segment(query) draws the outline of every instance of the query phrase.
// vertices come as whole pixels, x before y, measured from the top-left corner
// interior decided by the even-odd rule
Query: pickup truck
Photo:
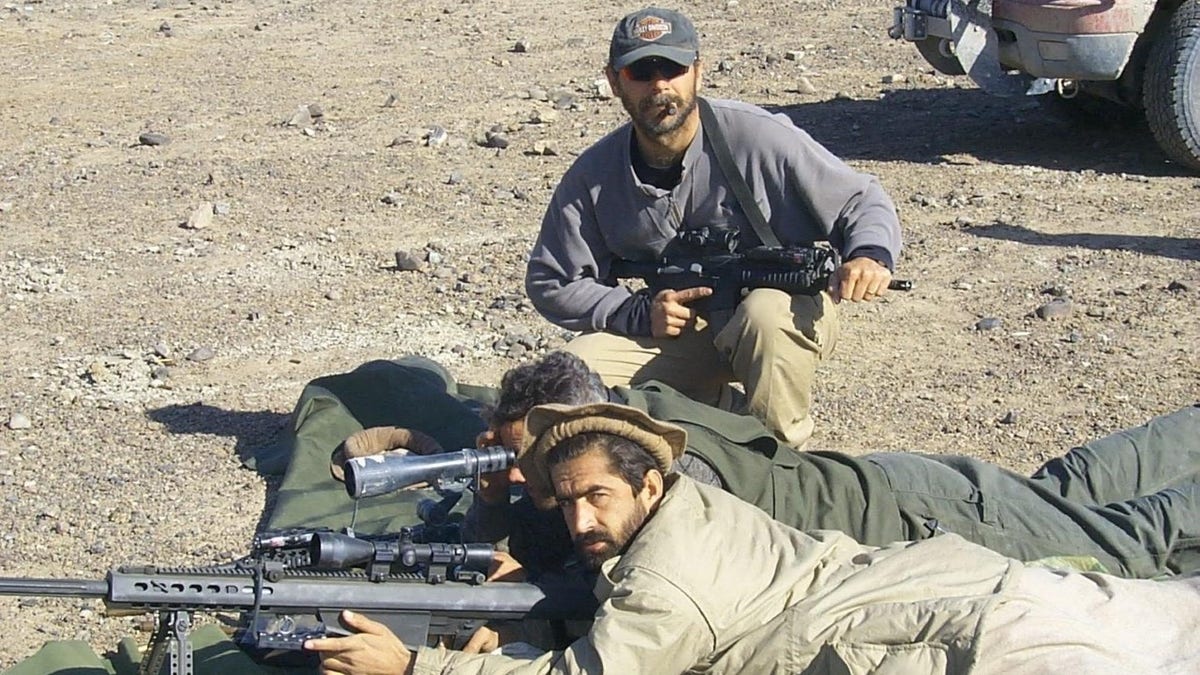
[[[911,41],[930,66],[947,75],[967,75],[986,92],[997,96],[1042,95],[1059,97],[1078,106],[1110,106],[1143,115],[1158,144],[1171,161],[1200,172],[1200,0],[905,0],[905,6],[895,8],[890,37]]]

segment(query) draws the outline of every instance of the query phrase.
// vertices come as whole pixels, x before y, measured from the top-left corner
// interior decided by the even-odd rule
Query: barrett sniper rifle
[[[194,612],[241,611],[246,622],[239,641],[250,648],[300,650],[305,639],[349,634],[340,623],[341,610],[350,609],[385,624],[411,649],[448,637],[458,645],[486,622],[496,620],[543,619],[553,621],[591,618],[597,605],[586,585],[483,581],[493,555],[490,544],[412,543],[408,536],[364,538],[327,531],[294,530],[264,533],[255,539],[255,551],[238,562],[202,568],[170,568],[151,566],[121,566],[111,570],[104,580],[0,578],[0,595],[101,598],[109,609],[159,613],[159,623],[151,642],[152,649],[138,671],[144,675],[157,675],[168,657],[171,675],[191,675],[195,673],[189,636]]]
[[[832,248],[824,246],[753,247],[738,251],[738,230],[705,227],[681,230],[667,247],[661,259],[655,262],[641,262],[619,259],[613,263],[611,276],[617,279],[639,278],[645,281],[653,295],[664,289],[680,290],[695,287],[711,287],[713,295],[690,304],[701,311],[732,309],[740,302],[743,290],[771,288],[794,294],[815,294],[826,288],[841,262],[838,252]],[[893,279],[887,287],[891,290],[911,291],[912,281]]]

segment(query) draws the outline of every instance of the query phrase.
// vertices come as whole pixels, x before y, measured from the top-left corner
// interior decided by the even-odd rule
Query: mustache
[[[581,534],[574,538],[574,544],[578,547],[582,547],[597,543],[606,543],[616,547],[616,542],[607,533],[595,531]]]
[[[640,112],[645,113],[651,112],[656,108],[667,106],[672,104],[681,109],[683,106],[683,101],[681,97],[672,95],[668,93],[661,93],[643,98],[639,103],[638,107]]]

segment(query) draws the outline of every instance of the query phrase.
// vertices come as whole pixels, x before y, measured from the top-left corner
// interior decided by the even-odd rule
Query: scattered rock
[[[389,205],[399,205],[403,204],[403,196],[399,193],[394,191],[387,193],[380,198],[380,201]]]
[[[1018,419],[1018,412],[1014,410],[1009,410],[1000,418],[999,423],[1007,425],[1015,424]]]
[[[11,414],[11,415],[7,423],[8,428],[14,430],[24,430],[32,428],[32,421],[28,416],[19,412]]]
[[[1035,314],[1038,318],[1047,319],[1056,319],[1070,317],[1073,313],[1073,304],[1068,300],[1061,298],[1057,298],[1035,309]]]
[[[611,86],[607,78],[600,78],[593,81],[592,86],[592,95],[596,98],[603,100],[607,100],[612,99],[614,95]]]
[[[162,146],[170,143],[170,138],[165,134],[154,132],[144,132],[139,135],[138,140],[139,144],[147,146]]]
[[[418,257],[407,251],[401,250],[397,250],[394,255],[395,261],[395,269],[398,271],[416,271],[421,269],[423,265],[422,260]]]
[[[189,361],[200,363],[205,362],[214,358],[215,354],[214,350],[208,347],[199,347],[190,352],[185,358]]]
[[[207,228],[212,225],[214,212],[214,208],[212,203],[204,202],[192,211],[184,225],[185,229],[200,230]]]
[[[449,137],[447,130],[441,126],[435,125],[428,129],[423,138],[426,145],[430,147],[439,147],[445,144]]]
[[[526,39],[521,39],[516,41],[511,50],[513,53],[528,53],[532,48],[532,43]]]
[[[977,321],[975,325],[975,331],[988,331],[997,329],[1001,327],[1002,323],[1001,319],[994,317],[986,317]]]
[[[1167,285],[1166,290],[1174,292],[1193,292],[1196,290],[1196,286],[1192,283],[1180,280],[1173,280]]]
[[[796,91],[801,94],[806,95],[811,95],[816,93],[817,89],[807,77],[802,76],[798,78],[797,83]]]
[[[290,127],[309,128],[313,123],[313,119],[308,105],[302,105],[297,107],[284,123],[284,125]]]

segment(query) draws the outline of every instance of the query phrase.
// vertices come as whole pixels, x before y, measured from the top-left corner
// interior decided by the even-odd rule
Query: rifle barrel
[[[84,579],[19,578],[0,577],[0,595],[17,596],[104,598],[108,592],[108,584],[106,580]]]

